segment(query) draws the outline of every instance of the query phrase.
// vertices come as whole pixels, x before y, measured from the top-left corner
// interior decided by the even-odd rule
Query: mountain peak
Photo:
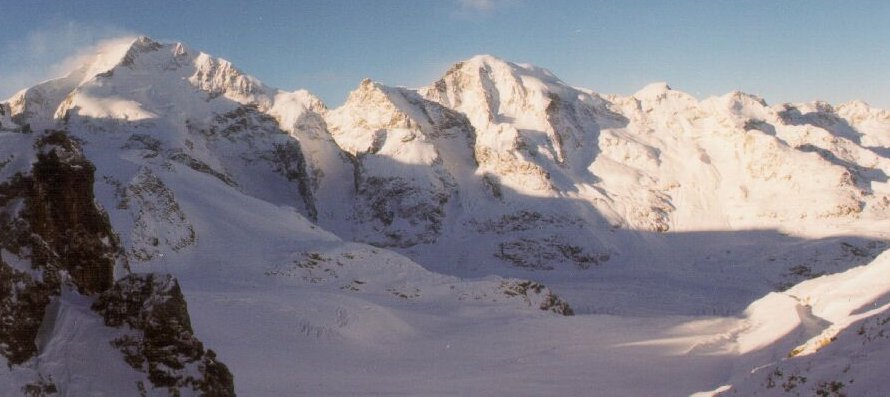
[[[132,66],[139,55],[159,50],[163,47],[160,43],[156,42],[145,36],[138,36],[130,45],[126,52],[122,57],[118,65],[123,66]]]
[[[464,61],[459,62],[452,66],[446,74],[447,75],[460,71],[470,72],[480,70],[488,74],[505,78],[519,79],[522,76],[532,77],[551,84],[555,83],[559,84],[563,84],[550,70],[531,64],[510,62],[499,57],[487,54],[480,54],[472,57]]]
[[[357,90],[365,90],[380,89],[382,85],[378,82],[366,77],[366,78],[362,79],[362,80],[357,88]]]
[[[81,66],[68,76],[76,75],[82,84],[97,76],[103,76],[110,77],[118,67],[123,67],[131,69],[146,67],[152,68],[157,67],[168,71],[175,64],[181,63],[189,53],[189,49],[181,42],[169,43],[163,43],[146,36],[141,36],[130,36],[104,41],[97,45],[93,54],[87,56]],[[149,61],[142,60],[144,56],[155,53],[157,54]]]
[[[382,84],[369,78],[364,78],[355,89],[350,92],[346,101],[348,103],[360,102],[365,101],[372,97],[376,97],[380,95],[386,96],[386,87]]]
[[[107,40],[101,42],[95,46],[93,53],[85,57],[85,61],[80,65],[78,70],[83,70],[85,73],[84,79],[88,79],[94,76],[108,71],[119,65],[127,66],[131,66],[137,57],[141,54],[159,50],[163,45],[146,36],[125,36]]]
[[[479,54],[470,58],[462,63],[473,65],[490,65],[494,64],[499,65],[508,65],[512,63],[501,58],[488,54]]]
[[[764,107],[768,106],[767,102],[761,97],[757,95],[747,93],[739,90],[735,90],[723,96],[729,101],[747,105],[757,104]]]
[[[144,35],[140,35],[135,38],[131,44],[131,48],[156,48],[161,46],[161,43],[152,39],[149,37]]]
[[[634,94],[632,95],[639,99],[653,99],[667,94],[667,92],[672,91],[672,89],[667,82],[654,82],[656,83],[651,83],[645,86]]]
[[[394,117],[400,121],[394,124],[387,121],[382,123],[372,122],[368,125],[386,125],[390,128],[401,124],[409,119],[404,113],[404,109],[409,109],[413,106],[406,103],[405,95],[408,91],[404,88],[387,86],[379,82],[364,78],[357,88],[350,92],[344,105],[333,112],[334,114],[349,113],[360,118],[368,114],[375,114],[387,119]]]

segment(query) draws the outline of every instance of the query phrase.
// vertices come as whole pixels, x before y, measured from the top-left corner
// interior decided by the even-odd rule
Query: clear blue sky
[[[364,76],[392,85],[421,86],[436,80],[451,63],[482,53],[549,68],[566,83],[604,93],[631,94],[649,82],[666,81],[676,88],[700,97],[722,94],[737,89],[763,96],[770,103],[822,99],[837,103],[857,98],[890,109],[890,1],[622,1],[464,0],[246,1],[0,0],[0,97],[5,98],[18,89],[59,72],[59,63],[98,40],[125,34],[143,34],[161,41],[177,41],[226,59],[270,85],[287,90],[305,88],[336,107]]]

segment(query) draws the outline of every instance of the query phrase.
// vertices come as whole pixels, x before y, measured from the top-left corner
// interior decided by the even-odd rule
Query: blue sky
[[[631,94],[649,82],[666,81],[673,87],[700,97],[723,94],[737,89],[762,96],[770,103],[821,99],[836,103],[860,98],[876,106],[890,108],[890,1],[558,1],[507,0],[227,1],[76,1],[0,0],[0,97],[62,72],[72,58],[100,40],[122,35],[143,34],[160,41],[177,41],[226,59],[270,85],[287,90],[306,88],[335,107],[365,76],[391,85],[420,86],[435,81],[452,63],[483,52],[521,63],[532,63],[549,69],[567,83],[605,93]]]

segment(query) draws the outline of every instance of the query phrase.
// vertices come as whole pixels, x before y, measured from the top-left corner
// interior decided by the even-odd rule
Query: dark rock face
[[[137,370],[148,373],[149,379],[155,387],[165,387],[175,394],[181,388],[190,388],[203,396],[234,396],[233,377],[225,365],[218,361],[213,350],[205,350],[203,344],[194,336],[186,304],[178,283],[172,276],[148,274],[142,275],[132,274],[116,282],[113,287],[102,294],[92,308],[102,315],[107,326],[116,327],[127,325],[134,330],[141,331],[142,335],[128,335],[114,340],[112,344],[123,352],[127,363]],[[200,378],[193,377],[193,373],[200,373]]]
[[[31,175],[24,176],[20,173],[0,185],[0,247],[18,258],[0,258],[0,353],[12,364],[21,364],[38,353],[35,338],[51,297],[58,295],[62,281],[60,271],[66,271],[77,290],[86,294],[98,292],[110,287],[119,250],[116,239],[105,216],[95,205],[93,198],[93,167],[81,154],[79,146],[64,133],[57,131],[40,138],[35,144],[37,162],[33,164]],[[12,266],[4,260],[30,261],[31,272]]]
[[[580,246],[571,244],[564,241],[565,239],[557,235],[553,235],[541,239],[524,237],[514,240],[500,243],[494,256],[521,268],[540,270],[553,270],[557,264],[571,264],[581,269],[587,269],[609,260],[608,254],[595,254],[587,252]]]
[[[88,294],[106,290],[112,285],[115,261],[120,251],[119,245],[106,216],[95,206],[93,192],[94,166],[83,157],[79,145],[62,131],[55,131],[37,141],[38,161],[33,165],[32,176],[24,180],[27,185],[26,210],[24,216],[34,233],[41,237],[43,243],[32,246],[34,266],[39,267],[55,265],[69,273],[80,292]]]
[[[50,131],[35,140],[36,162],[0,184],[0,247],[5,252],[0,252],[0,354],[6,358],[10,366],[23,364],[40,353],[35,341],[48,305],[60,292],[63,285],[69,285],[84,295],[99,296],[93,307],[111,328],[129,325],[128,333],[110,342],[124,353],[124,360],[132,367],[147,374],[154,387],[167,388],[172,396],[191,390],[195,394],[205,396],[234,396],[233,378],[226,366],[217,360],[215,354],[194,337],[185,301],[178,284],[171,275],[130,275],[114,283],[114,270],[118,261],[125,261],[118,241],[105,214],[96,206],[93,195],[94,167],[83,155],[79,143],[62,131]],[[23,388],[25,395],[41,395],[58,391],[55,383],[40,380]],[[147,387],[139,382],[138,389],[144,393]]]
[[[313,190],[317,183],[307,170],[307,163],[300,142],[289,138],[287,133],[281,129],[277,121],[272,117],[258,110],[257,105],[250,104],[240,106],[232,111],[216,116],[210,124],[202,128],[190,122],[186,123],[191,133],[203,136],[207,139],[210,146],[219,147],[238,143],[250,147],[252,151],[246,151],[242,148],[238,149],[240,160],[250,164],[261,161],[270,163],[275,171],[297,186],[307,215],[310,219],[317,220],[317,211]],[[171,159],[187,165],[197,171],[210,174],[233,187],[238,185],[231,176],[213,170],[202,163],[198,164],[184,152],[178,151],[171,154]]]
[[[540,310],[549,311],[566,316],[573,316],[574,312],[567,302],[554,293],[547,287],[542,284],[536,282],[525,280],[509,280],[502,283],[499,290],[505,295],[509,297],[518,297],[524,300],[531,307],[537,306]]]
[[[384,247],[410,247],[417,244],[434,242],[440,233],[445,214],[444,207],[450,197],[446,193],[431,186],[419,185],[413,181],[397,177],[372,177],[362,177],[357,194],[360,199],[357,209],[358,218],[370,222],[379,222],[375,227],[375,231],[383,235],[367,241],[372,245]],[[405,222],[411,227],[404,227]]]
[[[0,355],[5,356],[10,365],[19,365],[37,354],[37,347],[35,339],[51,296],[58,294],[58,284],[42,283],[35,280],[28,274],[12,268],[0,258]]]

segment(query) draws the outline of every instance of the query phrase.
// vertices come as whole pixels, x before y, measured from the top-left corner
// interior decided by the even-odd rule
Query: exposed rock
[[[502,283],[499,290],[506,295],[512,297],[519,297],[525,300],[531,306],[536,306],[541,310],[549,311],[566,316],[573,316],[574,312],[566,301],[555,294],[548,288],[542,284],[536,282],[525,280],[510,280]]]
[[[252,77],[244,74],[227,61],[222,59],[214,58],[204,53],[200,53],[194,60],[195,73],[187,79],[195,87],[208,93],[207,101],[222,96],[238,99],[255,98],[264,92],[264,88],[260,82]]]
[[[274,117],[260,111],[255,103],[237,107],[231,111],[218,115],[207,125],[202,128],[191,122],[185,123],[191,133],[203,135],[207,140],[209,146],[224,150],[224,146],[234,144],[242,146],[233,151],[238,153],[238,162],[245,164],[260,162],[268,163],[273,171],[285,177],[287,181],[296,184],[303,206],[309,219],[316,219],[317,211],[313,192],[319,183],[314,175],[308,172],[307,163],[300,142],[290,137],[283,131]],[[172,152],[171,159],[189,165],[192,169],[212,175],[233,187],[240,186],[229,173],[216,170],[180,149]]]
[[[194,244],[197,238],[193,227],[176,201],[172,193],[158,176],[153,173],[149,168],[143,168],[120,194],[118,208],[129,209],[133,218],[134,224],[128,247],[128,252],[134,259],[144,261],[157,257],[164,246],[174,251],[179,251]]]
[[[213,350],[206,350],[201,342],[194,336],[185,300],[177,281],[171,275],[131,274],[117,282],[95,302],[92,308],[102,315],[107,326],[114,327],[129,326],[136,333],[113,340],[112,344],[124,354],[126,362],[136,370],[147,373],[149,379],[156,388],[168,388],[171,394],[179,395],[179,389],[193,390],[202,396],[234,396],[233,377],[225,365],[218,361]]]
[[[187,166],[193,170],[212,176],[218,179],[229,186],[236,187],[238,186],[237,182],[229,175],[223,171],[220,171],[215,169],[206,163],[194,157],[182,150],[174,150],[169,154],[168,158],[173,161]]]
[[[141,54],[161,50],[162,45],[144,36],[141,36],[134,41],[123,57],[119,65],[132,68],[137,57]]]
[[[27,397],[46,397],[58,393],[58,389],[51,376],[47,379],[40,375],[37,381],[26,385],[22,389],[23,394]]]
[[[69,279],[80,292],[87,294],[99,292],[111,286],[116,262],[121,259],[116,237],[111,230],[107,217],[96,206],[93,199],[93,166],[83,157],[78,144],[61,131],[55,131],[38,139],[35,145],[37,162],[33,164],[31,175],[24,176],[20,173],[0,186],[0,247],[10,254],[5,258],[0,258],[0,353],[12,364],[21,364],[38,353],[35,339],[50,299],[58,294],[63,279]],[[19,266],[14,266],[6,261],[15,261]]]
[[[470,220],[470,224],[480,233],[488,233],[507,234],[519,231],[523,231],[539,229],[550,225],[565,226],[576,226],[583,223],[583,220],[579,218],[571,218],[560,215],[543,214],[537,211],[521,210],[511,214],[504,215],[497,219],[490,219],[483,221]]]
[[[361,200],[357,206],[357,215],[364,221],[379,222],[379,232],[383,235],[370,240],[369,243],[381,246],[391,246],[408,247],[419,243],[434,242],[441,229],[444,213],[444,205],[448,200],[448,196],[443,193],[438,193],[433,189],[425,189],[400,178],[370,177],[362,178],[358,195]]]
[[[566,263],[585,269],[609,260],[609,253],[591,253],[580,246],[569,243],[557,236],[550,236],[545,238],[534,238],[524,237],[509,241],[500,243],[494,256],[519,267],[537,270],[553,270],[558,265]]]
[[[41,240],[32,245],[32,258],[35,267],[56,266],[68,272],[79,290],[88,294],[102,291],[110,287],[113,281],[115,263],[120,252],[116,236],[111,229],[106,215],[96,207],[93,196],[94,166],[83,157],[78,144],[62,131],[54,131],[37,141],[38,161],[33,165],[32,176],[21,180],[27,187],[26,210],[22,215],[27,221],[33,233]]]
[[[14,269],[0,259],[0,355],[5,356],[11,366],[21,364],[37,354],[37,347],[35,339],[41,324],[47,305],[50,301],[51,296],[58,294],[58,284],[51,282],[39,282],[26,273]]]
[[[0,329],[0,355],[5,357],[10,366],[23,364],[40,353],[36,340],[50,302],[59,295],[63,285],[69,285],[84,295],[100,295],[93,308],[105,318],[106,326],[129,325],[128,333],[110,343],[124,352],[124,360],[133,367],[148,374],[149,380],[157,387],[168,388],[171,395],[180,395],[183,390],[191,390],[202,396],[234,396],[233,378],[227,368],[194,337],[184,299],[173,276],[130,275],[114,284],[114,270],[119,261],[126,265],[117,237],[112,231],[108,218],[95,204],[93,195],[94,167],[83,155],[78,143],[62,131],[52,131],[37,139],[34,145],[36,161],[29,170],[22,170],[0,185]],[[51,378],[45,380],[39,371],[38,378],[22,387],[25,396],[44,396],[58,393],[59,389]]]

